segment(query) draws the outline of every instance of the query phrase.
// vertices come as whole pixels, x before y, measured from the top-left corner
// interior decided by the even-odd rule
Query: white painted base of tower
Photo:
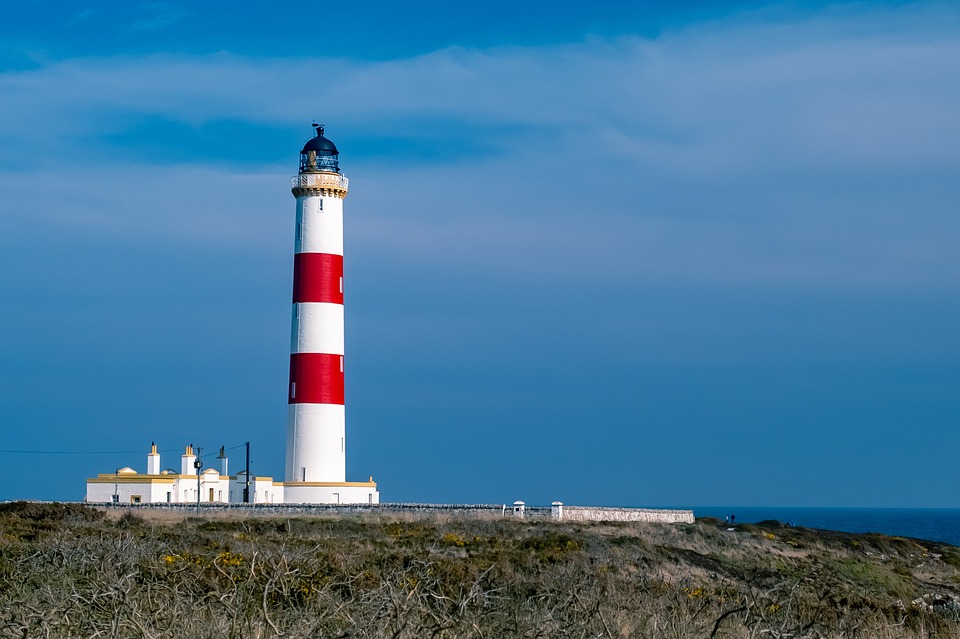
[[[380,495],[375,482],[284,482],[284,503],[289,504],[303,503],[328,504],[380,504]]]
[[[288,408],[287,453],[285,482],[337,482],[341,483],[345,481],[345,410],[343,405],[331,404],[291,404]]]

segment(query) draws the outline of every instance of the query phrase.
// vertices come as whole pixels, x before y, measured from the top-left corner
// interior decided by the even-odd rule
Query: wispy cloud
[[[574,268],[567,256],[579,252],[605,280],[672,278],[770,285],[774,283],[953,287],[942,274],[960,270],[955,250],[960,230],[949,204],[958,198],[955,176],[960,168],[960,122],[953,115],[960,98],[960,38],[944,26],[957,12],[942,6],[901,28],[901,15],[891,12],[819,17],[791,23],[733,22],[668,33],[654,40],[628,36],[541,48],[447,49],[414,58],[379,62],[333,59],[253,60],[226,54],[198,57],[165,55],[67,60],[41,69],[0,75],[0,119],[17,125],[2,132],[1,164],[14,171],[51,171],[64,161],[84,163],[84,180],[101,218],[114,229],[157,224],[156,216],[129,217],[119,208],[101,206],[92,193],[108,184],[116,194],[143,189],[123,176],[144,172],[181,187],[156,190],[157,208],[183,209],[174,199],[202,189],[196,177],[226,172],[246,181],[250,167],[233,167],[221,144],[198,135],[190,162],[156,169],[156,159],[137,147],[151,121],[180,122],[188,131],[226,120],[258,126],[301,126],[319,114],[328,120],[358,184],[356,199],[370,213],[355,224],[353,240],[416,259],[426,251],[488,270],[481,256],[487,249],[500,255],[504,275],[543,279]],[[164,218],[188,236],[216,226],[201,216],[173,217]],[[417,184],[417,198],[396,198]],[[244,210],[244,197],[229,207]],[[351,135],[364,141],[351,149]]]
[[[253,60],[227,55],[196,57],[159,56],[69,60],[33,72],[5,74],[0,89],[6,97],[3,115],[21,121],[39,111],[49,126],[52,116],[73,113],[72,126],[88,124],[99,129],[115,115],[156,115],[196,124],[218,118],[244,118],[256,121],[301,122],[304,112],[364,126],[365,130],[395,132],[414,122],[457,122],[467,127],[485,123],[510,124],[556,134],[553,144],[575,144],[585,138],[605,146],[587,151],[593,156],[618,152],[624,156],[670,163],[684,160],[683,169],[697,168],[692,158],[724,153],[725,166],[775,159],[796,162],[901,161],[948,156],[957,131],[947,115],[959,88],[952,71],[960,41],[934,24],[907,33],[855,35],[860,18],[824,34],[821,20],[785,25],[758,24],[670,34],[654,40],[630,37],[543,48],[448,49],[411,59],[371,62],[330,59]],[[24,135],[46,137],[35,127],[20,127]]]
[[[174,4],[165,2],[147,2],[139,5],[138,9],[142,16],[129,24],[129,32],[148,31],[166,28],[179,22],[191,14]]]

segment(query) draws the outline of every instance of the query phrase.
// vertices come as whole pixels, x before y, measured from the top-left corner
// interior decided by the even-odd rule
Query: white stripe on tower
[[[345,472],[343,249],[343,200],[347,193],[347,180],[339,172],[337,148],[323,134],[323,126],[317,126],[317,136],[308,141],[301,153],[300,173],[292,181],[297,204],[290,370],[288,397],[287,457],[285,478],[287,482],[345,482]]]

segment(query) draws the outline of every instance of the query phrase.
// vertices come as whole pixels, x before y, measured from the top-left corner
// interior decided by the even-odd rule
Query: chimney
[[[192,444],[186,446],[184,455],[182,456],[181,465],[181,475],[193,475],[197,474],[197,469],[194,468],[194,463],[196,460]]]
[[[228,476],[228,459],[225,453],[225,447],[221,445],[220,452],[218,458],[221,463],[221,470],[220,475],[225,477]]]
[[[151,451],[147,457],[147,474],[154,475],[159,475],[161,466],[160,456],[157,451],[157,447],[154,441],[151,445]]]

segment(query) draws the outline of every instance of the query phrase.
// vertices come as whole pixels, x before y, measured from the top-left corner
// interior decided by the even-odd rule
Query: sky
[[[83,499],[86,478],[130,465],[143,473],[150,442],[157,442],[165,467],[176,467],[188,442],[209,454],[226,445],[235,469],[249,440],[253,473],[283,478],[295,202],[289,184],[313,121],[324,123],[351,184],[345,207],[347,479],[378,481],[383,501],[668,506],[960,507],[960,117],[960,5],[944,2],[574,2],[394,3],[78,2],[26,0],[4,6],[0,29],[0,451],[0,499]]]

